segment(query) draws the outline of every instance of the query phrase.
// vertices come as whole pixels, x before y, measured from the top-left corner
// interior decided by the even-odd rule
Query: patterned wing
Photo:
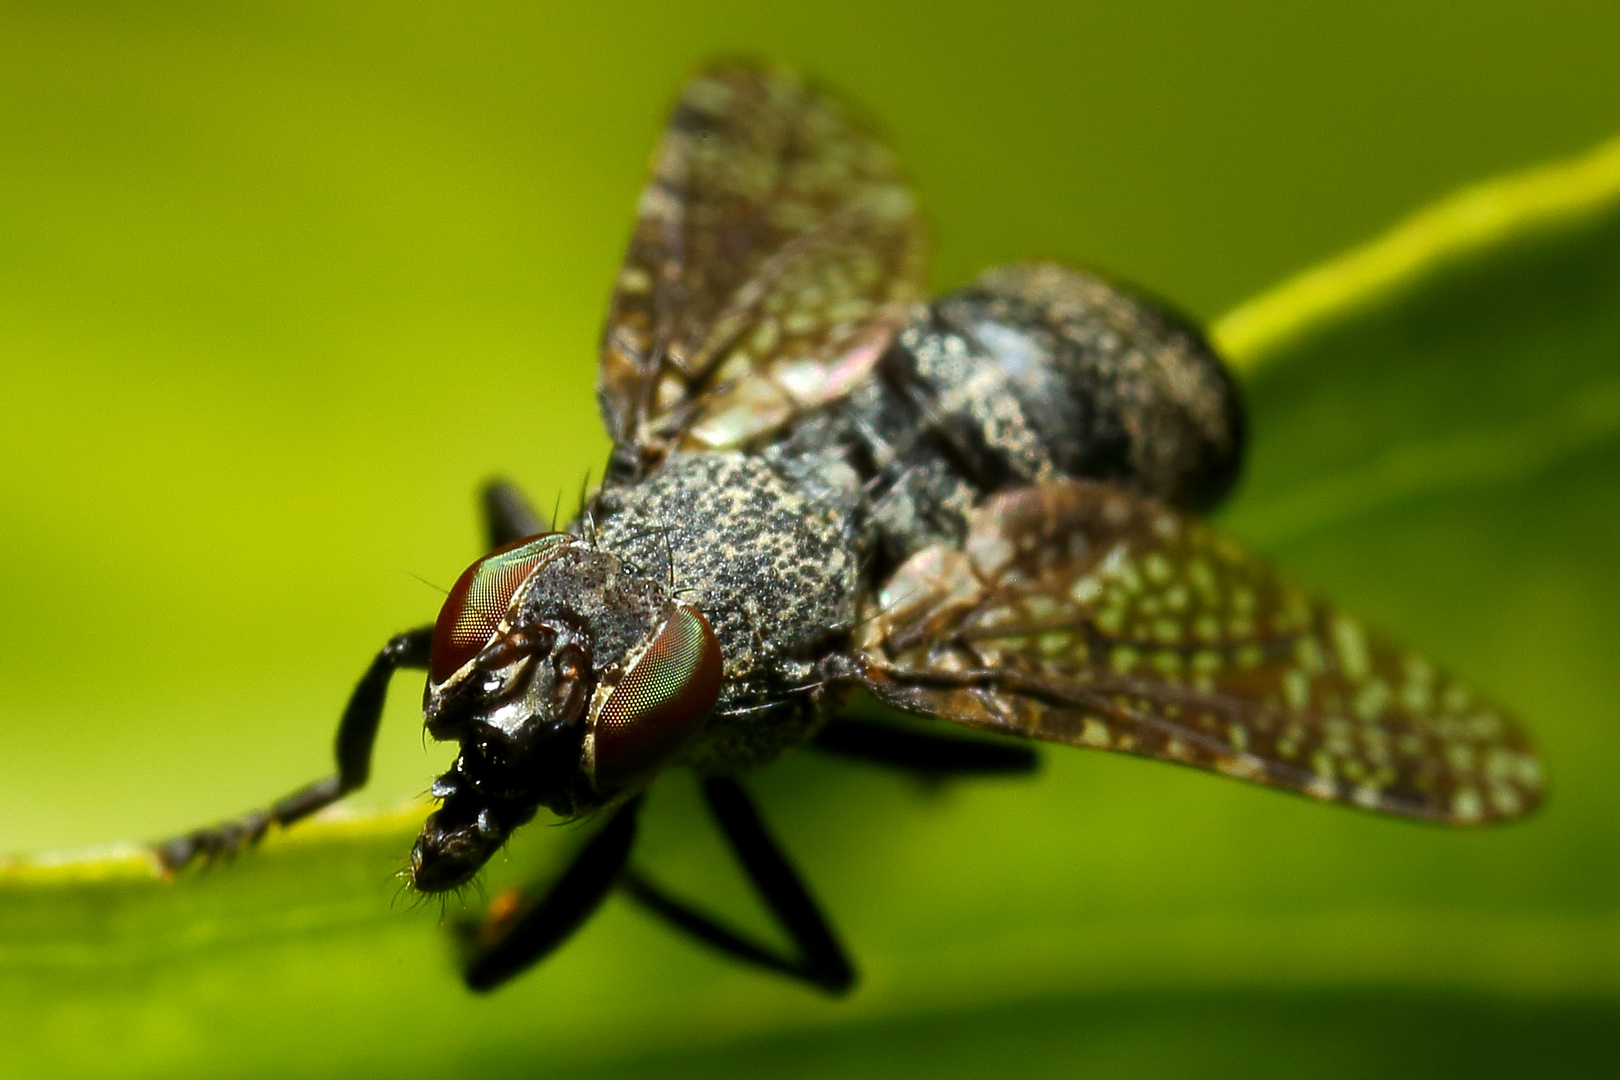
[[[672,448],[744,447],[772,433],[799,411],[839,397],[864,378],[920,294],[925,258],[921,227],[892,155],[882,143],[846,117],[837,104],[787,71],[729,65],[699,75],[686,86],[653,159],[651,178],[641,197],[636,229],[619,278],[603,335],[598,397],[622,467],[639,476]]]
[[[1370,809],[1458,824],[1512,818],[1533,809],[1540,797],[1540,765],[1526,737],[1506,714],[1407,649],[1376,636],[1208,528],[1145,498],[1103,484],[1071,480],[1012,492],[990,500],[977,512],[962,551],[940,546],[921,551],[895,571],[880,592],[853,657],[856,676],[876,697],[899,708],[993,730],[1174,761]]]

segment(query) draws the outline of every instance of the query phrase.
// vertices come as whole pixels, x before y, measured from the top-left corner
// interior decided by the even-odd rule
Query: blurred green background
[[[890,134],[932,219],[941,289],[998,260],[1048,256],[1109,269],[1208,319],[1463,183],[1579,151],[1620,130],[1620,7],[1411,1],[1326,9],[1276,3],[807,5],[86,4],[0,4],[0,852],[157,836],[248,808],[326,771],[335,713],[363,664],[390,632],[432,619],[443,587],[477,552],[474,487],[494,471],[565,504],[606,454],[592,396],[595,338],[649,151],[674,88],[705,58],[739,52],[788,60],[832,83]],[[754,786],[866,965],[868,988],[843,1006],[720,965],[615,905],[554,964],[489,1002],[462,996],[426,912],[384,911],[394,847],[270,859],[151,897],[127,931],[152,935],[109,976],[92,952],[27,955],[17,908],[1,1004],[34,1003],[34,1049],[63,1054],[92,1073],[396,1074],[492,1067],[682,1070],[1098,1073],[1182,1075],[1575,1070],[1620,1018],[1620,800],[1614,786],[1620,470],[1613,411],[1620,360],[1620,230],[1607,218],[1585,232],[1538,239],[1483,270],[1460,270],[1416,308],[1372,314],[1255,383],[1256,466],[1227,523],[1286,564],[1499,694],[1542,734],[1556,783],[1548,812],[1524,827],[1463,836],[1367,817],[1149,763],[1054,751],[1042,781],[926,794],[895,778],[800,757],[770,769]],[[657,792],[646,857],[669,880],[745,906],[680,780]],[[449,755],[420,745],[414,682],[401,681],[363,806],[388,806],[421,789]],[[258,898],[229,949],[164,936],[210,888]],[[497,875],[558,859],[566,841],[538,832]],[[326,911],[320,937],[261,926],[265,911]]]

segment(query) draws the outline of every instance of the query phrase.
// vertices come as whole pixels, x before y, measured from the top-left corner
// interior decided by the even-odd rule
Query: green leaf
[[[1617,629],[1620,592],[1620,146],[1460,194],[1375,242],[1242,307],[1215,329],[1248,378],[1255,435],[1251,469],[1223,523],[1338,599],[1443,660],[1521,712],[1542,743],[1554,782],[1546,811],[1520,827],[1462,833],[1372,817],[1139,760],[1052,751],[1041,780],[929,791],[892,776],[797,755],[755,778],[765,809],[857,952],[865,981],[839,1004],[713,959],[615,901],[551,962],[493,997],[471,997],[455,978],[437,907],[412,908],[395,881],[422,809],[330,819],[281,834],[238,862],[164,883],[139,847],[0,863],[0,1067],[14,1076],[603,1075],[690,1073],[977,1075],[996,1069],[1032,1074],[1207,1075],[1428,1075],[1447,1067],[1485,1076],[1593,1072],[1620,1017],[1620,815]],[[689,780],[672,776],[654,791],[644,861],[674,886],[759,922],[700,815]],[[554,869],[577,837],[536,827],[491,874],[495,883]]]

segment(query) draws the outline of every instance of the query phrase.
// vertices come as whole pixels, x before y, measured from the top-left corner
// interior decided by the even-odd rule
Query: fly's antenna
[[[560,506],[563,493],[559,486],[550,521],[550,531],[554,532],[558,531],[558,524],[560,516]]]

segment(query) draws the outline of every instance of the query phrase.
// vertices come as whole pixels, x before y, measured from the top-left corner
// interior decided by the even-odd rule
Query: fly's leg
[[[722,924],[718,919],[669,895],[642,874],[628,869],[619,883],[634,900],[678,928],[735,959],[800,980],[835,996],[849,991],[856,979],[854,967],[804,884],[767,831],[749,796],[736,780],[718,776],[704,781],[703,790],[707,803],[754,888],[775,919],[796,945],[798,956],[790,956],[756,942]]]
[[[230,856],[260,840],[271,825],[287,826],[330,804],[364,784],[368,778],[372,752],[391,677],[400,668],[427,668],[433,628],[429,625],[399,634],[386,643],[356,686],[341,717],[335,742],[336,773],[299,789],[269,807],[234,820],[179,836],[155,845],[155,855],[170,874],[199,858],[210,861],[221,856]]]
[[[957,776],[1021,775],[1036,772],[1040,757],[1033,748],[1013,743],[931,734],[882,723],[852,718],[835,718],[819,731],[812,744],[821,751],[915,772],[931,780]]]
[[[542,894],[535,896],[522,889],[507,890],[496,896],[481,920],[461,927],[468,953],[462,974],[470,990],[489,991],[530,967],[561,944],[599,906],[626,863],[635,834],[640,796],[616,809],[606,826],[595,834],[560,877]]]
[[[488,545],[490,550],[547,530],[545,526],[526,498],[516,486],[505,480],[492,480],[483,488],[482,499]]]

